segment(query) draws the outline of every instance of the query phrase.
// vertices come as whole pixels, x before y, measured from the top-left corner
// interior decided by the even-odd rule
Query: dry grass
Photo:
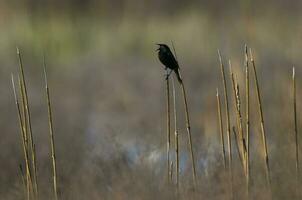
[[[272,190],[271,177],[271,171],[268,160],[268,150],[264,125],[263,109],[260,92],[260,86],[257,75],[254,58],[252,54],[248,55],[247,46],[245,46],[245,69],[241,73],[245,75],[245,101],[242,103],[239,87],[240,81],[236,77],[230,63],[230,86],[233,90],[234,113],[230,113],[229,109],[228,86],[221,56],[219,51],[219,57],[221,74],[224,91],[224,102],[220,100],[220,95],[218,89],[216,95],[217,110],[219,137],[220,154],[222,158],[223,170],[215,169],[215,173],[223,177],[227,175],[226,179],[229,187],[221,186],[225,191],[222,196],[229,199],[233,199],[240,196],[241,199],[252,199],[255,194],[251,189],[258,186],[259,182],[254,182],[252,186],[250,182],[254,174],[250,174],[251,167],[256,165],[251,165],[252,160],[250,154],[250,131],[254,129],[250,124],[250,117],[255,110],[250,103],[250,96],[249,57],[253,68],[258,110],[262,140],[262,152],[265,159],[265,172],[267,176],[266,182],[268,187],[265,192],[269,195],[268,199],[272,198],[274,194]],[[191,128],[186,91],[183,82],[181,84],[181,92],[183,103],[185,109],[183,118],[185,119],[192,169],[194,192],[191,191],[187,184],[187,177],[181,169],[180,142],[177,111],[177,92],[172,78],[173,116],[173,120],[171,117],[170,81],[168,77],[166,79],[166,131],[167,147],[166,151],[167,173],[167,177],[171,185],[176,185],[176,190],[167,190],[166,197],[176,197],[180,199],[185,199],[189,195],[194,199],[203,198],[207,198],[208,193],[202,184],[196,184],[200,182],[197,178],[196,171],[201,164],[196,165],[193,150],[193,144],[196,140],[192,139]],[[42,199],[45,197],[39,192],[36,149],[32,134],[30,109],[22,60],[20,51],[18,51],[18,55],[20,63],[20,68],[19,91],[16,90],[14,79],[12,75],[12,82],[16,108],[18,116],[24,156],[24,162],[20,166],[19,171],[21,179],[23,192],[26,199]],[[48,117],[51,164],[52,170],[53,199],[59,199],[58,184],[57,164],[52,112],[50,92],[47,77],[45,60],[44,63],[44,75]],[[296,90],[296,81],[295,72],[293,68],[292,85],[293,102],[294,120],[295,148],[295,161],[297,182],[296,193],[299,197],[299,147]],[[246,178],[238,177],[234,178],[233,173],[238,174],[243,173],[238,171],[238,167],[234,168],[233,164],[237,165],[236,159],[233,160],[232,139],[230,131],[231,123],[231,114],[236,119],[237,131],[233,125],[233,132],[238,155],[240,159],[240,165]],[[171,139],[171,121],[174,120],[174,150]],[[238,186],[242,180],[246,182],[246,186]],[[225,119],[222,115],[223,105],[225,108]],[[213,181],[207,175],[199,180],[207,179]],[[227,142],[227,146],[228,156],[226,153],[225,144]],[[184,181],[180,182],[180,176],[184,177]],[[240,76],[240,72],[236,72],[236,76]],[[218,187],[216,180],[214,184]],[[172,154],[175,153],[174,160]],[[228,138],[225,142],[225,136]],[[241,108],[245,105],[245,109]],[[23,164],[25,167],[23,172]]]

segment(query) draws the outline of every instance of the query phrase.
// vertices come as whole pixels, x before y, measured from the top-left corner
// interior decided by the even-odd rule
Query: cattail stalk
[[[176,98],[175,85],[174,80],[172,77],[172,81],[173,97],[173,108],[174,122],[174,126],[175,144],[175,165],[176,177],[175,182],[176,180],[177,189],[179,189],[179,137],[177,123],[177,115],[176,102]]]
[[[224,140],[223,125],[221,113],[221,105],[219,92],[217,87],[216,95],[217,101],[217,106],[218,120],[220,131],[220,138],[221,146],[221,150],[223,161],[224,169],[226,169],[226,164],[225,151]]]
[[[230,123],[229,104],[228,98],[228,94],[226,80],[225,72],[224,67],[221,56],[220,52],[218,49],[218,53],[220,65],[221,75],[223,84],[224,92],[225,110],[226,120],[227,128],[226,126],[227,133],[228,151],[229,162],[228,163],[228,168],[230,184],[229,183],[230,191],[230,199],[232,199],[234,198],[233,189],[233,178],[232,154],[232,143],[231,138]]]
[[[22,164],[19,165],[20,174],[22,182],[22,184],[24,191],[24,199],[28,198],[27,197],[27,186],[25,177],[24,172],[22,166]]]
[[[298,199],[299,197],[299,175],[299,152],[298,133],[297,116],[296,99],[296,83],[295,68],[293,67],[292,79],[293,95],[293,106],[294,120],[294,124],[295,142],[295,158],[296,176],[297,185],[296,186],[296,195]]]
[[[170,125],[170,94],[169,77],[168,73],[167,71],[166,80],[166,108],[167,106],[166,114],[167,132],[167,149],[166,153],[167,157],[167,172],[168,182],[170,182],[171,181],[169,177],[170,177],[170,134],[171,130]]]
[[[257,98],[259,115],[261,130],[263,146],[263,154],[265,162],[265,165],[266,179],[270,194],[271,197],[271,182],[270,169],[268,151],[266,138],[266,134],[264,126],[264,121],[262,105],[261,101],[261,97],[260,92],[259,85],[255,63],[252,52],[251,48],[250,50],[250,60],[252,64],[254,75],[254,82],[256,89]]]
[[[169,175],[171,183],[172,183],[173,177],[173,169],[172,171],[173,167],[173,161],[171,161],[169,167],[169,172],[170,174]]]
[[[249,150],[250,146],[250,120],[249,122],[250,114],[249,112],[250,108],[250,95],[249,76],[249,72],[248,53],[248,49],[246,44],[245,47],[245,70],[246,88],[246,171],[247,177],[246,175],[247,181],[247,195],[249,200],[250,177],[250,154]]]
[[[29,200],[31,195],[30,190],[31,192],[32,185],[30,168],[28,152],[26,144],[26,135],[24,126],[22,118],[20,106],[17,95],[14,80],[13,76],[12,74],[11,79],[13,88],[15,103],[16,105],[19,122],[20,129],[22,141],[22,145],[23,149],[25,162],[26,172],[26,183],[27,199]]]
[[[57,173],[55,147],[54,137],[53,122],[51,105],[49,89],[47,78],[46,69],[45,57],[44,59],[44,70],[45,86],[47,103],[48,113],[49,132],[50,136],[51,154],[52,165],[53,169],[53,181],[54,199],[57,200],[58,200],[57,181]]]
[[[181,75],[180,68],[179,70],[179,76],[181,80],[180,83],[182,91],[183,101],[185,110],[186,124],[187,133],[188,137],[188,141],[190,153],[191,160],[192,166],[192,170],[193,182],[195,188],[197,184],[196,174],[196,171],[194,155],[193,148],[191,132],[191,127],[190,122],[188,105],[187,100],[186,92],[183,80]],[[176,60],[177,60],[177,55],[174,46],[173,42],[172,41],[172,45],[174,52]]]
[[[245,142],[243,136],[242,118],[241,113],[241,103],[240,99],[239,86],[236,81],[232,69],[231,61],[229,61],[230,72],[230,76],[232,81],[233,90],[234,98],[234,105],[236,112],[237,126],[238,130],[238,134],[236,135],[239,149],[239,155],[244,171],[244,172],[246,176],[245,168],[246,170],[245,154],[246,150],[245,146]]]
[[[189,144],[191,160],[192,164],[192,171],[194,187],[196,187],[197,183],[196,176],[196,171],[194,155],[193,148],[191,132],[191,128],[189,114],[188,105],[187,100],[185,87],[183,81],[179,84],[181,84],[183,100],[184,105],[185,109],[186,125],[187,132],[188,138],[188,144]]]
[[[24,96],[24,101],[25,113],[27,121],[26,120],[25,126],[29,133],[30,134],[26,134],[30,137],[28,137],[30,145],[30,147],[28,147],[29,153],[30,151],[32,165],[33,169],[33,174],[34,190],[35,198],[39,197],[38,196],[37,177],[36,171],[37,172],[36,166],[36,162],[34,154],[34,146],[32,130],[31,119],[30,109],[29,105],[28,96],[25,78],[24,72],[24,68],[23,66],[21,53],[19,49],[17,47],[17,54],[19,61],[19,68],[21,75],[21,83],[23,91],[22,92]]]

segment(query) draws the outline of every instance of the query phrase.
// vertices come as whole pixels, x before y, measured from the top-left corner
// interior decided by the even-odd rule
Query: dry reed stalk
[[[268,153],[267,145],[266,136],[264,125],[263,109],[262,108],[261,97],[260,92],[259,85],[256,68],[255,66],[255,62],[253,56],[251,48],[250,50],[250,60],[252,64],[254,75],[254,82],[256,89],[257,98],[259,115],[261,130],[263,146],[263,154],[265,162],[265,165],[266,179],[269,190],[270,197],[272,198],[271,187],[271,182],[270,169]]]
[[[37,167],[36,158],[36,148],[34,143],[33,145],[33,159],[34,165],[35,167],[33,168],[35,176],[35,183],[34,181],[35,187],[35,191],[36,189],[35,194],[35,199],[36,199],[38,200],[39,198],[38,194],[39,196],[37,178],[37,169],[36,165]]]
[[[21,103],[22,111],[20,114],[20,115],[22,122],[22,126],[24,138],[25,148],[27,157],[27,161],[26,166],[28,165],[28,167],[26,167],[26,171],[27,177],[26,175],[27,185],[28,195],[30,195],[30,192],[33,188],[32,181],[32,177],[30,165],[30,159],[28,154],[31,152],[29,152],[29,148],[28,135],[27,126],[26,121],[27,123],[27,117],[25,107],[25,100],[23,86],[21,82],[20,76],[18,74],[18,80],[19,90],[21,98]]]
[[[167,137],[167,149],[166,153],[167,159],[167,174],[168,182],[169,182],[172,180],[168,177],[170,177],[170,131],[171,133],[170,123],[171,119],[170,118],[170,92],[169,79],[169,75],[167,71],[166,80],[166,113]]]
[[[235,126],[233,126],[232,129],[234,136],[235,140],[235,144],[238,155],[240,156],[240,151],[238,139]]]
[[[296,183],[297,181],[296,190],[296,197],[298,198],[300,197],[299,190],[299,178],[300,174],[299,165],[299,152],[298,133],[297,116],[296,96],[296,82],[295,69],[293,66],[292,77],[292,81],[293,99],[293,105],[294,121],[294,125],[295,143],[295,158],[296,176]]]
[[[177,123],[177,116],[176,101],[176,97],[175,86],[174,79],[172,78],[173,100],[173,108],[174,122],[174,126],[175,144],[175,165],[176,177],[175,182],[176,180],[177,190],[179,187],[179,137]]]
[[[190,150],[190,153],[192,165],[192,172],[194,187],[196,187],[197,186],[196,173],[195,161],[194,156],[192,140],[191,131],[190,121],[189,114],[188,105],[187,101],[186,92],[184,84],[184,81],[182,81],[181,84],[183,100],[184,105],[185,109],[186,125],[187,132],[188,138],[188,142]]]
[[[230,193],[230,199],[233,199],[234,196],[233,191],[233,184],[232,159],[232,145],[231,138],[230,123],[229,104],[228,98],[228,94],[226,80],[225,72],[224,67],[221,56],[220,52],[218,49],[218,53],[220,65],[221,75],[223,84],[224,92],[225,110],[227,128],[227,132],[228,150],[229,161],[228,164],[229,179],[230,183],[229,185]]]
[[[170,174],[169,175],[171,183],[172,183],[173,179],[173,169],[172,171],[173,167],[173,161],[171,161],[169,167],[169,172]]]
[[[248,54],[248,49],[246,44],[245,47],[245,70],[246,88],[246,160],[246,171],[247,177],[246,175],[247,181],[247,195],[249,200],[250,179],[250,154],[249,150],[250,146],[250,120],[249,122],[250,114],[249,112],[250,108],[250,92],[249,77],[249,73]]]
[[[216,93],[217,102],[217,106],[218,120],[220,130],[220,134],[221,150],[222,156],[224,167],[225,170],[226,168],[226,162],[225,153],[224,138],[223,125],[221,113],[221,105],[219,92],[217,87]]]
[[[189,148],[190,152],[191,161],[192,165],[192,170],[193,182],[195,189],[197,185],[196,172],[195,162],[193,148],[192,139],[190,122],[188,106],[186,92],[183,79],[182,78],[181,73],[179,68],[179,74],[182,80],[180,84],[181,85],[183,100],[185,110],[186,126],[187,131]],[[172,45],[176,60],[178,61],[176,52],[174,46],[173,42],[172,41]]]
[[[39,197],[38,196],[37,179],[36,171],[37,171],[36,167],[36,162],[34,154],[34,146],[32,130],[31,119],[30,109],[29,105],[28,96],[25,78],[24,72],[24,68],[23,66],[21,53],[18,47],[17,50],[17,54],[19,61],[19,68],[21,75],[21,83],[23,91],[22,92],[24,96],[24,101],[25,113],[27,121],[26,120],[25,126],[29,132],[28,137],[30,145],[30,147],[28,147],[29,153],[30,151],[32,165],[33,169],[33,179],[34,185],[33,189],[34,189],[35,198]]]
[[[24,199],[28,198],[27,197],[27,186],[25,177],[24,172],[22,166],[22,164],[19,165],[20,174],[21,178],[24,191]]]
[[[230,72],[230,76],[232,81],[233,92],[234,96],[234,106],[236,111],[236,115],[237,123],[238,133],[236,136],[237,141],[239,149],[239,155],[243,168],[245,174],[246,176],[246,170],[245,151],[246,153],[245,141],[243,137],[242,117],[241,114],[241,103],[240,99],[239,86],[236,81],[232,69],[231,61],[229,61]]]
[[[31,176],[28,152],[26,144],[26,135],[23,122],[24,122],[22,118],[20,106],[16,91],[13,75],[12,74],[11,78],[14,95],[15,104],[16,104],[17,111],[19,122],[21,136],[22,140],[22,144],[24,155],[26,171],[26,183],[27,199],[29,200],[31,195],[30,193],[32,186]]]
[[[48,113],[49,132],[50,136],[51,154],[52,165],[53,169],[53,181],[54,199],[57,200],[58,200],[57,181],[57,173],[55,147],[54,137],[53,122],[51,105],[49,89],[46,70],[46,66],[45,57],[44,59],[44,70],[45,86],[47,103]]]

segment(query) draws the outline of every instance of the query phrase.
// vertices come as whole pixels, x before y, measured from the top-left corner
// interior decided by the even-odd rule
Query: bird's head
[[[157,51],[163,51],[164,52],[169,50],[169,47],[165,44],[155,44],[159,46],[158,47],[156,50]]]

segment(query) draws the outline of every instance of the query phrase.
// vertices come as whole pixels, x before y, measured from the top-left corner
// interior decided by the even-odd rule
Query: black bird
[[[161,62],[165,67],[166,70],[167,68],[171,69],[170,73],[168,75],[168,76],[170,75],[172,71],[174,71],[176,75],[179,82],[182,83],[182,81],[181,77],[179,73],[179,67],[178,63],[170,49],[166,44],[156,44],[159,45],[159,48],[157,49],[158,53],[158,57]]]

